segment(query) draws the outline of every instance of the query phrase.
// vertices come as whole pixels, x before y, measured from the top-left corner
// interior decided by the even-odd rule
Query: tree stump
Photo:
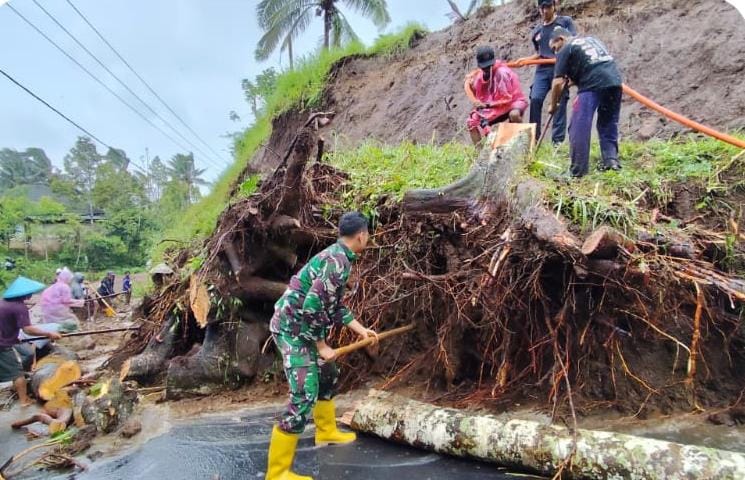
[[[403,209],[408,212],[446,213],[473,205],[480,200],[493,200],[500,201],[506,199],[508,187],[512,184],[519,165],[530,152],[533,146],[534,128],[533,124],[513,124],[501,123],[497,132],[489,136],[470,172],[463,178],[447,186],[435,189],[421,189],[406,191],[403,200]]]

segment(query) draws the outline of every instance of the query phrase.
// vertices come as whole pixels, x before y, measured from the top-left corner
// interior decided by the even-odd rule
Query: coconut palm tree
[[[208,185],[210,184],[201,177],[206,170],[196,168],[193,155],[194,154],[190,153],[188,155],[180,154],[176,154],[168,163],[168,173],[172,180],[179,182],[186,186],[188,203],[191,203],[199,198],[199,186]]]
[[[323,48],[337,47],[347,42],[358,38],[345,16],[339,9],[339,3],[370,19],[379,28],[385,27],[390,21],[386,0],[261,0],[257,7],[257,18],[260,26],[265,32],[258,44],[255,54],[257,60],[262,61],[267,59],[279,46],[282,51],[288,50],[290,54],[290,61],[292,65],[292,42],[308,28],[315,16],[323,18],[324,26]]]

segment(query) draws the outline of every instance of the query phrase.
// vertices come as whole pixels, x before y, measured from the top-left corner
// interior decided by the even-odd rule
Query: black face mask
[[[483,79],[487,81],[490,80],[491,77],[492,67],[489,67],[485,69],[482,69]]]

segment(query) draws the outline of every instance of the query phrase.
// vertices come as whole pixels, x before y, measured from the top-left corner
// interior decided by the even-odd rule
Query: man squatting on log
[[[336,353],[325,341],[329,330],[333,325],[346,325],[363,338],[377,337],[377,333],[362,326],[341,303],[352,263],[365,248],[369,238],[367,218],[357,212],[348,212],[341,217],[339,225],[339,240],[312,258],[290,281],[288,288],[275,305],[275,311],[270,323],[270,329],[275,343],[282,356],[284,369],[290,388],[290,401],[278,424],[273,428],[269,450],[266,480],[312,480],[312,477],[295,475],[291,469],[299,436],[304,430],[311,412],[316,425],[315,444],[320,445],[348,443],[357,439],[355,434],[337,430],[334,399],[338,370],[334,361]]]
[[[0,382],[12,381],[22,407],[32,404],[27,392],[27,385],[22,358],[26,353],[19,350],[19,333],[21,329],[28,335],[47,337],[51,340],[61,339],[61,335],[52,331],[47,332],[39,327],[31,325],[28,306],[24,303],[34,294],[44,289],[44,284],[19,276],[4,293],[0,303]]]
[[[549,113],[556,113],[568,81],[578,87],[578,96],[573,106],[571,123],[569,129],[571,166],[571,176],[581,177],[588,174],[592,123],[596,109],[598,114],[597,124],[602,160],[599,170],[617,170],[621,168],[618,157],[618,127],[622,96],[622,77],[614,59],[604,44],[596,38],[588,36],[578,37],[563,27],[556,27],[551,34],[550,47],[556,54],[556,60]]]

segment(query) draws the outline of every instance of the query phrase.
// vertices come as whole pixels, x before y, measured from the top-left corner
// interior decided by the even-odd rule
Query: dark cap
[[[537,3],[539,7],[541,7],[545,5],[554,5],[554,0],[538,0]]]
[[[495,61],[495,52],[493,48],[488,46],[482,46],[477,48],[476,55],[477,63],[479,68],[486,68],[494,65]]]

